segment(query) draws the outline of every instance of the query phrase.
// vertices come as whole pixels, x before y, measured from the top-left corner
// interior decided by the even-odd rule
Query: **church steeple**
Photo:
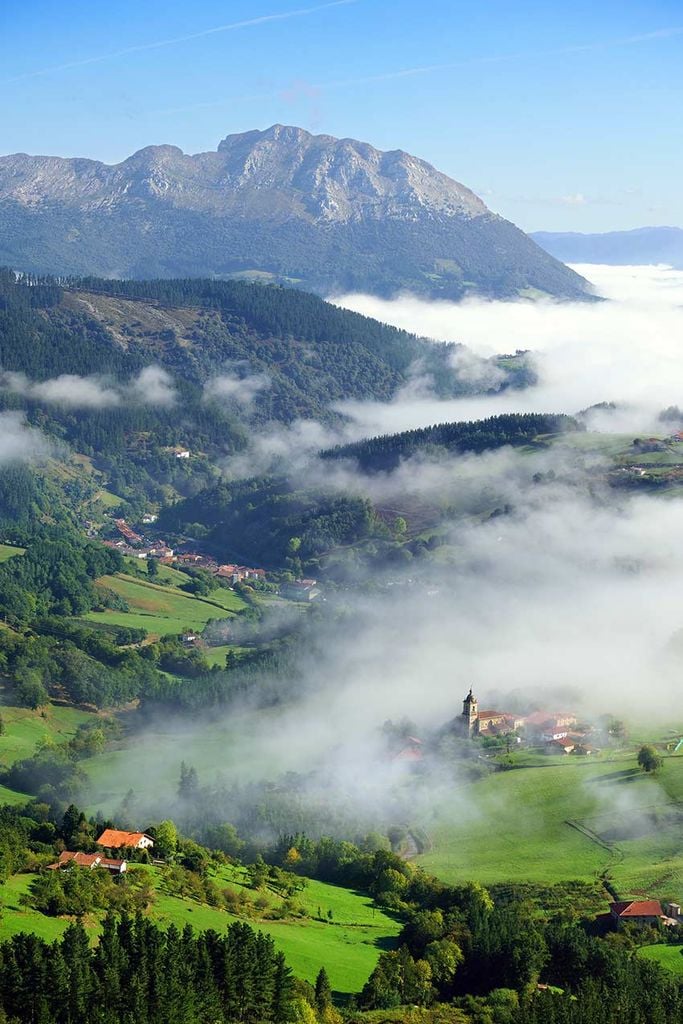
[[[473,694],[472,687],[463,701],[463,709],[461,717],[461,727],[462,733],[466,736],[471,737],[476,731],[478,716],[478,703],[477,699]]]

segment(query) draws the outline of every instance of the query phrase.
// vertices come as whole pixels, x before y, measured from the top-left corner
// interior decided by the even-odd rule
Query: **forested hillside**
[[[296,571],[319,572],[325,556],[339,547],[366,546],[376,564],[390,560],[404,541],[367,498],[362,496],[362,485],[354,494],[352,481],[344,491],[317,484],[306,488],[302,482],[295,484],[283,476],[254,478],[235,482],[221,481],[163,511],[160,524],[169,531],[194,532],[198,524],[207,530],[206,543],[222,557],[248,557],[270,566],[287,566]],[[530,444],[545,436],[583,429],[577,420],[566,415],[508,414],[473,422],[447,423],[363,441],[321,452],[323,460],[353,459],[363,472],[393,471],[402,460],[418,454],[440,458],[452,453],[481,452],[503,447]],[[435,508],[434,521],[440,517]]]
[[[60,465],[39,473],[15,467],[0,472],[0,518],[25,520],[57,513],[61,521],[70,516],[74,507],[104,486],[139,511],[147,500],[163,503],[177,496],[190,496],[213,481],[217,460],[246,448],[251,433],[267,423],[308,419],[335,422],[334,401],[349,399],[389,400],[411,379],[416,368],[442,396],[470,393],[477,389],[453,367],[456,345],[436,345],[400,330],[331,305],[313,295],[273,286],[194,280],[146,281],[54,280],[23,277],[0,271],[0,411],[21,417],[51,445]],[[534,378],[523,357],[494,360],[498,387],[523,387]],[[70,476],[63,467],[69,449],[89,459]],[[189,461],[176,458],[178,449],[191,452]]]
[[[477,453],[509,445],[516,446],[527,444],[540,436],[584,429],[577,419],[566,415],[525,414],[506,414],[469,422],[446,423],[373,438],[342,446],[323,452],[322,457],[328,459],[350,458],[356,460],[360,468],[366,471],[391,470],[402,460],[418,453],[427,454],[443,451]]]

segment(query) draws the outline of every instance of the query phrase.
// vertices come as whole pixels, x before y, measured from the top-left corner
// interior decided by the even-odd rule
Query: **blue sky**
[[[402,148],[417,154],[480,193],[489,206],[526,229],[609,230],[651,224],[683,224],[683,0],[546,0],[542,2],[487,0],[466,4],[456,0],[369,0],[317,5],[313,0],[239,0],[188,4],[171,0],[0,3],[0,151],[87,156],[114,163],[147,144],[174,143],[189,153],[213,149],[224,135],[280,122],[300,125],[312,131],[364,139],[383,149]]]

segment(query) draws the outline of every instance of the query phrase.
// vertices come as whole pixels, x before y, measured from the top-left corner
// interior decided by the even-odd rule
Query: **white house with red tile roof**
[[[149,835],[139,832],[133,832],[111,829],[105,829],[97,840],[97,845],[112,849],[124,848],[145,849],[153,847],[154,841]]]
[[[48,870],[59,870],[73,866],[83,867],[91,870],[95,868],[102,868],[116,874],[123,874],[127,869],[127,862],[121,859],[107,858],[98,853],[88,854],[82,852],[62,851],[57,862],[48,865]]]

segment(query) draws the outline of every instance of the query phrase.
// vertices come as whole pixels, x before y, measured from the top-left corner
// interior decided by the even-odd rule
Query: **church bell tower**
[[[461,731],[464,736],[471,737],[477,732],[478,710],[478,703],[476,698],[473,694],[471,687],[463,703],[463,709],[461,717]]]

